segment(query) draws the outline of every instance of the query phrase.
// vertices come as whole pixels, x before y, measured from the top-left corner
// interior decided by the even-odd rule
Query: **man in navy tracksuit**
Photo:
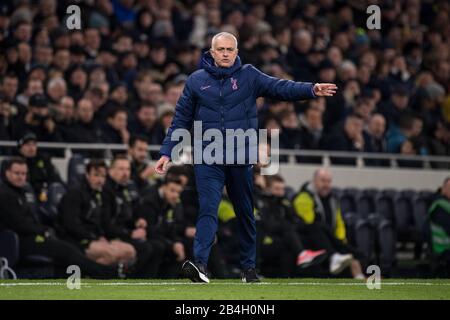
[[[170,128],[160,150],[161,157],[157,162],[155,170],[161,174],[167,171],[167,165],[172,158],[172,149],[179,142],[171,140],[173,132],[178,129],[191,129],[194,121],[201,121],[203,131],[210,129],[220,130],[225,138],[226,129],[252,129],[256,131],[258,127],[256,101],[258,97],[292,101],[313,98],[317,96],[332,96],[338,88],[333,84],[318,84],[294,82],[270,77],[249,64],[242,65],[238,53],[236,37],[229,33],[223,32],[213,36],[211,49],[202,56],[201,69],[191,74],[187,80],[184,90],[177,104],[175,115]],[[183,265],[183,271],[193,282],[209,282],[206,270],[210,249],[214,242],[217,228],[217,212],[223,189],[225,185],[239,222],[239,234],[242,277],[243,282],[259,282],[255,269],[256,243],[256,230],[254,217],[252,163],[246,153],[244,164],[203,163],[194,165],[199,199],[199,207],[194,244],[194,262],[186,261]],[[210,142],[202,141],[203,149]]]

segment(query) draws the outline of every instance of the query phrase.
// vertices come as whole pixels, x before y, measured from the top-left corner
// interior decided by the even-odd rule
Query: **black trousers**
[[[260,253],[258,256],[260,269],[263,274],[267,276],[284,277],[293,276],[296,272],[295,267],[296,259],[299,253],[304,250],[304,247],[302,241],[296,232],[294,228],[287,224],[283,228],[282,234],[274,235],[268,234],[261,229],[258,246]],[[268,236],[271,240],[268,244],[263,240]]]
[[[131,244],[135,248],[137,256],[137,261],[133,267],[133,271],[130,275],[130,277],[135,278],[155,278],[161,265],[164,252],[164,248],[159,242],[151,240],[144,241],[133,239],[125,241]]]
[[[54,238],[48,238],[41,242],[36,242],[34,237],[20,237],[20,257],[22,258],[29,255],[43,255],[54,259],[56,265],[65,268],[70,265],[76,265],[80,267],[82,276],[86,275],[93,278],[104,279],[117,278],[117,271],[115,267],[101,265],[87,258],[82,251],[75,246],[65,241]]]

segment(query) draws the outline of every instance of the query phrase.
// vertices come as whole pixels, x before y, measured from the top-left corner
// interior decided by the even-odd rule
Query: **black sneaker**
[[[261,281],[254,268],[250,268],[241,273],[241,279],[243,283],[256,283],[261,282]]]
[[[209,283],[210,281],[207,274],[205,267],[201,265],[197,264],[194,263],[188,260],[182,264],[182,270],[185,276],[191,280],[192,282]]]

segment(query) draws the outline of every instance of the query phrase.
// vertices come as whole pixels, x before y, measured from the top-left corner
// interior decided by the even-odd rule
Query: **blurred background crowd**
[[[96,1],[16,0],[0,5],[0,140],[18,140],[27,130],[35,133],[39,141],[128,143],[132,134],[146,135],[149,144],[160,144],[171,122],[177,100],[182,92],[187,76],[198,68],[201,54],[209,48],[211,36],[220,31],[229,31],[239,38],[239,55],[244,63],[251,63],[272,76],[298,81],[331,82],[338,84],[338,94],[331,98],[292,103],[259,99],[260,126],[269,129],[280,129],[280,147],[288,149],[384,152],[418,155],[450,155],[450,86],[449,19],[450,5],[448,1],[407,0],[391,1],[349,1],[327,0],[312,1],[228,0],[184,1],[162,0],[102,0]],[[365,11],[369,4],[378,4],[381,10],[381,29],[369,30],[365,24],[369,16]],[[68,30],[66,8],[75,3],[81,8],[81,30]]]

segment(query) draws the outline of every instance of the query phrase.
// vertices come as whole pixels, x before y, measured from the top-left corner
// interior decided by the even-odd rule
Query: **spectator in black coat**
[[[107,169],[106,163],[102,160],[92,160],[87,165],[85,178],[80,185],[68,190],[61,200],[59,207],[59,213],[60,225],[66,238],[84,252],[88,258],[100,264],[109,265],[117,265],[120,263],[129,263],[134,257],[135,251],[131,245],[120,240],[109,240],[106,238],[105,227],[106,221],[104,221],[105,216],[104,211],[106,209],[104,196],[102,190],[106,179]]]
[[[345,120],[342,126],[338,125],[335,129],[329,136],[327,142],[327,148],[328,150],[357,152],[361,152],[365,151],[367,147],[365,144],[363,133],[363,120],[359,116],[355,115],[349,115]],[[336,158],[331,160],[333,163],[342,164],[355,164],[355,160],[350,158]]]
[[[130,132],[136,135],[145,136],[149,144],[153,145],[157,145],[161,144],[164,137],[164,132],[161,126],[158,121],[157,114],[156,106],[152,104],[148,103],[142,103],[139,107],[133,120],[130,125]]]
[[[138,217],[145,219],[147,226],[147,234],[149,238],[159,243],[164,249],[165,260],[164,267],[162,267],[159,276],[164,277],[175,277],[180,276],[181,264],[186,258],[186,249],[184,243],[186,228],[182,206],[180,200],[180,195],[183,189],[181,180],[173,177],[167,177],[161,186],[156,185],[151,187],[144,197],[140,199],[136,209],[136,213]]]
[[[7,162],[4,175],[4,183],[0,185],[0,201],[2,204],[2,210],[0,210],[0,228],[5,229],[9,229],[17,233],[20,241],[20,257],[22,258],[28,255],[43,255],[48,256],[54,259],[56,264],[65,266],[74,265],[78,265],[83,275],[87,275],[96,278],[112,278],[118,275],[116,268],[101,265],[85,257],[83,253],[75,246],[56,237],[53,229],[39,223],[33,214],[32,210],[25,197],[24,187],[26,183],[27,167],[25,160],[18,158],[13,158]]]
[[[367,128],[364,132],[364,137],[367,151],[377,153],[386,153],[387,151],[386,125],[386,121],[383,115],[379,114],[373,114],[370,119]],[[366,159],[365,161],[366,165],[383,166],[389,166],[389,160],[375,159]]]
[[[21,118],[16,121],[14,128],[15,138],[19,139],[22,134],[30,131],[34,133],[39,141],[55,142],[62,141],[61,137],[56,129],[56,124],[49,112],[49,105],[48,100],[43,94],[34,94],[29,101],[28,112]]]
[[[48,189],[52,183],[63,183],[59,173],[55,166],[51,162],[50,158],[43,154],[39,154],[37,144],[38,139],[34,133],[26,133],[18,142],[18,154],[25,159],[28,167],[28,180],[34,191],[36,196],[41,203],[45,203],[47,201]]]
[[[163,248],[159,243],[148,238],[147,228],[148,222],[144,219],[139,217],[135,212],[135,206],[139,196],[130,179],[131,171],[131,167],[129,159],[124,155],[118,154],[112,161],[108,173],[108,177],[104,189],[106,210],[104,210],[105,232],[107,238],[112,239],[119,239],[132,245],[135,250],[134,255],[137,261],[133,268],[134,270],[133,275],[140,277],[153,277],[157,274],[161,260],[162,252]]]
[[[154,168],[148,164],[148,144],[146,138],[142,136],[135,136],[133,135],[130,139],[128,151],[128,155],[130,159],[131,163],[131,179],[135,184],[138,190],[139,194],[143,194],[144,190],[149,186],[149,179],[155,175]]]
[[[102,128],[102,142],[106,143],[119,144],[128,144],[130,135],[127,127],[127,123],[128,115],[126,110],[121,108],[114,108],[107,117],[106,122]]]

